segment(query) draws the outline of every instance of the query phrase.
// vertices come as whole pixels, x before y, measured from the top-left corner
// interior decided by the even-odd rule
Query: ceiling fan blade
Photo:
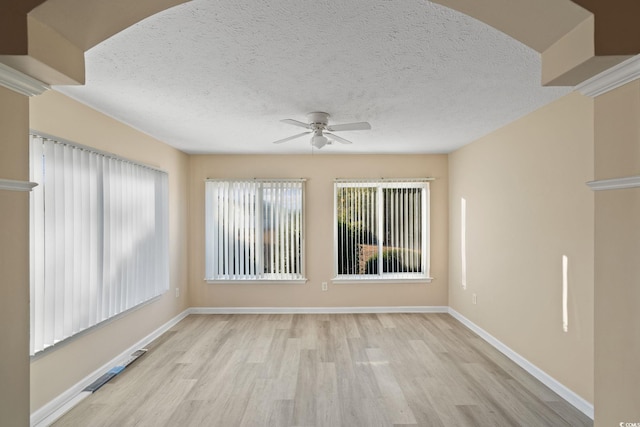
[[[323,134],[330,137],[330,139],[333,139],[341,143],[346,144],[352,144],[352,142],[348,140],[333,134],[326,132]]]
[[[371,125],[367,122],[353,122],[355,123],[350,123],[334,125],[327,126],[326,129],[330,131],[340,131],[363,130],[371,130]]]
[[[295,135],[282,139],[272,142],[275,144],[278,144],[286,142],[303,136],[309,134],[313,132],[304,132],[296,135]]]
[[[309,129],[311,129],[311,126],[309,124],[305,123],[292,119],[284,119],[280,121],[282,122],[296,126],[303,127]]]

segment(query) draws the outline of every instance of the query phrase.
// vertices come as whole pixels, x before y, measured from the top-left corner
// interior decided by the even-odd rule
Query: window
[[[335,268],[337,280],[409,280],[414,279],[429,280],[428,230],[429,226],[429,183],[424,180],[390,180],[368,181],[338,180],[335,184]]]
[[[33,135],[30,142],[31,179],[39,184],[31,193],[31,284],[31,354],[38,352],[103,321],[117,315],[165,292],[169,286],[168,245],[168,186],[166,173],[90,149]]]
[[[254,281],[258,280],[271,281],[304,281],[304,259],[303,180],[261,180],[254,179],[238,181],[207,180],[205,184],[206,196],[206,281]]]

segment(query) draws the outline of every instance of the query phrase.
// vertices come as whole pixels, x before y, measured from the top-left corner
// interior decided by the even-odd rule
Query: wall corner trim
[[[31,191],[34,187],[38,185],[37,183],[33,182],[22,181],[6,179],[0,179],[0,190],[19,191]]]
[[[50,89],[49,85],[38,80],[10,67],[4,64],[0,63],[0,85],[13,91],[26,96],[34,96],[39,95]]]
[[[634,188],[640,187],[640,176],[632,176],[630,177],[626,177],[610,179],[599,180],[587,182],[587,186],[589,186],[591,190],[596,191],[614,190]]]
[[[453,309],[449,307],[449,314],[477,334],[483,339],[545,385],[587,416],[593,420],[594,418],[594,406],[590,403],[524,358],[487,332],[471,321]]]
[[[637,55],[612,67],[576,86],[575,90],[585,95],[593,98],[608,92],[635,80],[640,78],[640,55]]]

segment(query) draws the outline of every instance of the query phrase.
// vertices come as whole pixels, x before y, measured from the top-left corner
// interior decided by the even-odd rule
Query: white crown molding
[[[576,90],[586,96],[592,97],[596,97],[615,89],[627,83],[640,78],[640,55],[637,55],[611,68],[606,70],[575,87]]]
[[[594,406],[590,403],[520,355],[474,323],[453,309],[449,307],[449,314],[466,326],[507,357],[556,393],[577,409],[593,420],[594,418]]]
[[[0,179],[0,190],[19,191],[31,191],[34,187],[39,184],[33,182],[21,181],[5,179]]]
[[[41,94],[50,88],[49,85],[12,68],[4,64],[0,63],[0,85],[20,94],[28,96],[35,96]]]
[[[633,176],[629,177],[591,181],[586,183],[593,191],[616,190],[622,189],[635,188],[640,187],[640,176]]]

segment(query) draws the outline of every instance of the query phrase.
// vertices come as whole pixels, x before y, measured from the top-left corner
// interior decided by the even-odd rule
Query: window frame
[[[160,297],[170,289],[169,206],[169,177],[166,171],[97,149],[31,130],[29,140],[30,178],[39,184],[30,195],[30,357],[37,358],[82,335],[93,328],[100,327]],[[131,178],[147,180],[147,190],[141,187],[144,194],[143,208],[147,214],[151,213],[153,220],[147,231],[153,228],[153,244],[138,249],[133,256],[134,262],[128,264],[109,254],[122,253],[109,239],[114,237],[121,246],[130,249],[149,241],[138,240],[143,236],[131,232],[140,220],[140,215],[131,215],[131,202],[143,200],[136,191],[128,191],[126,196],[120,192],[116,200],[111,192],[123,188],[123,182]],[[65,252],[82,258],[63,259],[64,269],[74,271],[65,275],[63,280],[44,273],[55,269],[62,271],[57,249],[51,258],[51,244],[45,240],[53,233],[57,234],[56,249],[61,244],[73,245],[71,249],[65,248]],[[62,208],[57,205],[49,210],[59,217],[53,218],[46,214],[45,203],[59,199],[60,172],[66,187],[72,181],[71,194],[65,194]],[[52,310],[42,307],[64,302],[64,312],[55,307],[54,312],[69,313],[69,302],[73,302],[71,314],[51,318]],[[60,212],[65,218],[74,214],[73,228],[69,229],[66,219],[62,228],[51,229],[51,225],[60,226]],[[45,299],[53,293],[65,296],[52,301]],[[152,263],[138,261],[143,258],[157,260]],[[45,176],[48,167],[55,178]],[[44,321],[54,324],[43,329]],[[56,263],[45,261],[45,254]],[[83,234],[89,230],[91,234],[90,239]],[[60,155],[64,156],[64,163],[60,163]],[[46,148],[45,144],[55,147],[60,148]]]
[[[334,276],[332,280],[333,284],[376,283],[382,284],[403,283],[430,283],[433,279],[430,275],[430,263],[431,247],[430,240],[431,236],[430,227],[430,183],[434,178],[383,179],[336,179],[334,183],[334,197],[333,220],[334,224],[333,251]],[[393,188],[422,188],[421,202],[423,215],[421,219],[422,229],[421,262],[424,268],[422,273],[384,273],[379,265],[378,274],[338,274],[339,269],[338,250],[339,243],[338,238],[338,193],[340,188],[376,188],[377,192],[376,208],[378,216],[376,227],[377,234],[382,237],[384,220],[384,201],[383,190]],[[385,242],[378,242],[378,255],[379,263],[382,263],[382,253]]]
[[[211,284],[305,284],[308,280],[306,276],[306,251],[305,247],[306,229],[305,203],[306,199],[306,178],[281,178],[269,179],[265,178],[229,179],[207,178],[205,182],[205,252],[205,267],[204,282]],[[284,273],[262,273],[251,276],[227,278],[217,277],[212,273],[216,267],[208,264],[218,257],[215,253],[216,244],[211,240],[215,239],[210,234],[214,233],[209,223],[213,215],[209,189],[209,183],[213,182],[234,184],[241,183],[256,183],[272,187],[278,183],[299,183],[301,192],[301,208],[299,221],[300,229],[300,239],[299,246],[300,256],[299,260],[301,272],[294,277],[286,277]],[[264,245],[264,224],[261,217],[256,217],[257,225],[261,227],[262,233],[256,232],[259,241]],[[267,187],[260,187],[260,198],[257,202],[256,212],[264,206],[264,195],[262,189]],[[260,261],[259,265],[264,265],[263,255],[258,257]]]

